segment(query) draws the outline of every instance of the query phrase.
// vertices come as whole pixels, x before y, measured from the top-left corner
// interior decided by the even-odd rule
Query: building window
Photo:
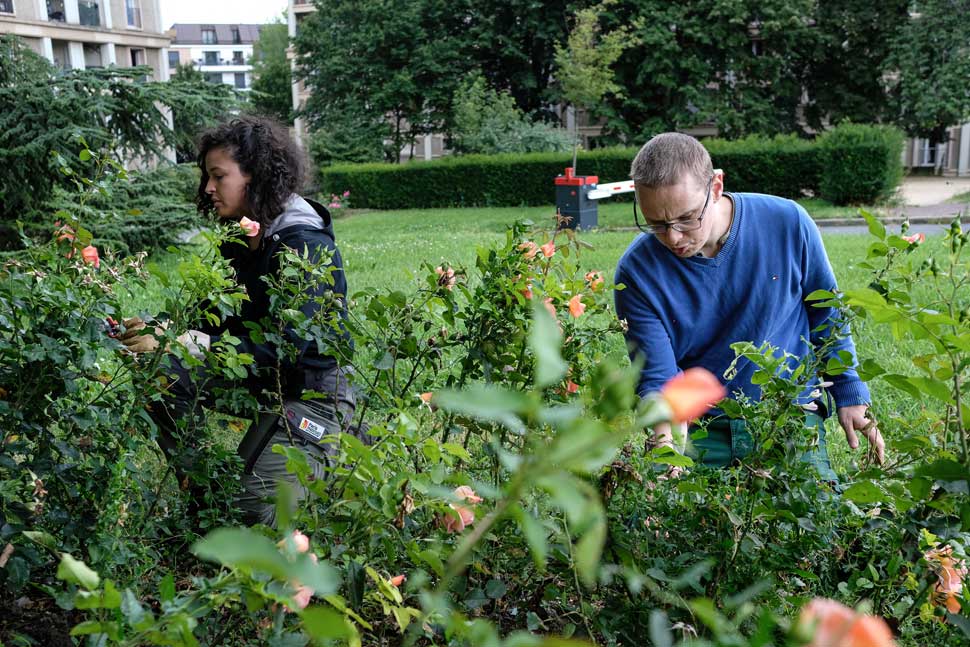
[[[175,51],[168,51],[168,64],[169,68],[174,69],[178,67],[180,60],[179,52]]]
[[[247,87],[246,82],[246,73],[237,72],[234,76],[235,86],[238,89],[244,89]]]
[[[78,0],[79,21],[81,25],[95,27],[100,26],[100,15],[98,2],[91,0]]]
[[[233,65],[244,65],[245,63],[244,56],[242,51],[233,51]]]
[[[66,22],[66,17],[64,5],[64,0],[47,0],[47,4],[48,20],[54,22]]]
[[[205,81],[209,83],[219,84],[222,83],[222,73],[205,73]]]
[[[130,51],[130,59],[132,67],[141,66],[146,64],[145,59],[145,50],[132,48]]]
[[[236,26],[231,26],[232,42],[234,44],[240,44],[241,42],[240,29]]]
[[[203,44],[215,44],[218,42],[215,29],[214,27],[203,27],[201,31]]]
[[[0,13],[5,13],[14,14],[13,0],[0,0]]]
[[[219,52],[215,51],[204,51],[204,65],[210,66],[219,65]]]
[[[130,27],[142,28],[142,20],[140,4],[140,0],[125,0],[127,24]]]

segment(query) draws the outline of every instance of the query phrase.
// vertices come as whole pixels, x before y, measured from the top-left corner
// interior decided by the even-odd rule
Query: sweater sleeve
[[[810,341],[816,350],[838,329],[842,338],[829,348],[827,355],[820,358],[823,363],[843,351],[851,355],[848,369],[837,375],[825,375],[834,385],[829,389],[837,408],[870,403],[870,393],[865,383],[860,378],[856,369],[858,362],[855,347],[847,326],[839,320],[839,310],[831,307],[821,307],[809,302],[805,303],[810,329]],[[801,267],[802,278],[801,285],[803,299],[816,290],[837,291],[837,283],[817,227],[802,207],[798,206],[802,242]]]
[[[625,336],[631,360],[643,362],[636,392],[641,397],[660,390],[665,383],[679,372],[670,338],[666,329],[634,282],[622,270],[618,270],[615,277],[615,283],[624,285],[626,289],[614,291],[615,306],[618,318],[626,323]]]

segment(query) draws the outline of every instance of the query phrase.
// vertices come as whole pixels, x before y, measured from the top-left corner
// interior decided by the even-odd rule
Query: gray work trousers
[[[297,384],[289,387],[294,399],[299,401],[301,391],[313,391],[326,396],[312,399],[313,407],[334,423],[318,443],[299,430],[300,420],[288,419],[289,433],[282,423],[272,426],[273,434],[256,460],[251,471],[242,474],[242,492],[235,501],[243,512],[247,523],[274,525],[276,514],[275,501],[278,484],[284,481],[289,484],[298,502],[306,498],[307,491],[286,468],[287,458],[271,450],[275,444],[298,447],[303,451],[316,479],[324,478],[327,467],[333,465],[337,449],[326,437],[337,431],[350,432],[356,397],[341,368],[328,371],[305,370],[303,390]],[[168,373],[171,380],[163,400],[152,408],[151,414],[158,427],[158,443],[174,467],[181,481],[193,471],[200,435],[205,429],[203,408],[215,408],[219,395],[235,388],[244,388],[259,400],[263,396],[264,382],[253,377],[237,381],[214,376],[203,366],[188,370],[175,356],[168,356]],[[190,497],[200,498],[200,488],[190,488]],[[202,502],[190,499],[190,508],[198,509]]]

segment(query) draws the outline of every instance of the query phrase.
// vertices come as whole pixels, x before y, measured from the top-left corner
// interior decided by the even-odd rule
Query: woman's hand
[[[118,336],[119,341],[125,346],[128,351],[138,354],[138,353],[155,352],[159,346],[159,342],[155,335],[161,336],[167,326],[164,322],[153,330],[154,336],[151,331],[146,330],[147,326],[145,322],[138,317],[135,317],[123,320],[125,332]]]

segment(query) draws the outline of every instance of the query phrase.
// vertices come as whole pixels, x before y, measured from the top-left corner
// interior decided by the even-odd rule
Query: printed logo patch
[[[327,429],[322,425],[320,425],[306,418],[302,418],[298,426],[300,430],[311,436],[317,440],[321,439]]]

